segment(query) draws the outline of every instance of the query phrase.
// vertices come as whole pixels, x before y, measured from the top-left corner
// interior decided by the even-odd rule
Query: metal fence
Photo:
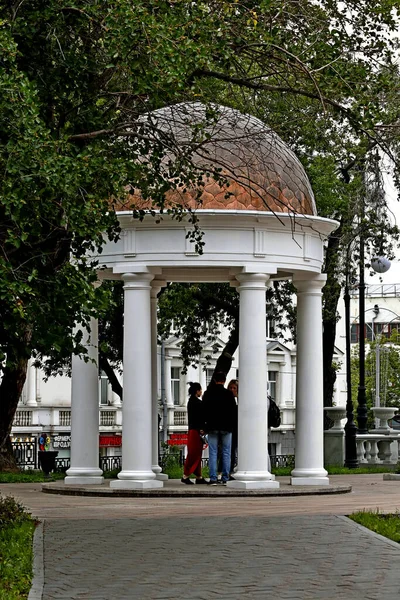
[[[38,458],[38,451],[37,440],[26,442],[12,442],[13,449],[17,464],[23,469],[39,469]],[[101,456],[99,459],[99,467],[105,472],[121,469],[122,461],[122,456]],[[285,467],[294,468],[295,464],[295,455],[270,455],[271,464],[271,468],[276,468]],[[162,453],[160,456],[160,466],[164,469],[167,465],[169,458],[179,463],[182,467],[185,459],[183,449],[179,449],[179,451]],[[70,457],[64,458],[56,458],[56,471],[66,471],[70,466]],[[209,458],[202,458],[202,466],[207,466]]]
[[[12,442],[13,452],[18,466],[22,469],[28,470],[39,469],[38,454],[38,444],[36,439],[32,441],[16,442]],[[121,456],[114,456],[110,457],[99,457],[99,466],[104,472],[122,468],[121,467]],[[70,457],[64,457],[62,458],[56,458],[56,471],[65,472],[70,466]]]
[[[295,455],[271,455],[270,458],[271,464],[271,468],[278,468],[283,467],[294,468],[295,464]],[[164,469],[166,466],[169,459],[175,460],[179,465],[183,466],[185,458],[183,449],[179,449],[179,452],[170,453],[170,452],[161,453],[160,458],[160,466]],[[202,466],[208,466],[209,462],[209,458],[202,458]]]
[[[99,467],[105,472],[121,469],[122,463],[122,457],[120,456],[111,456],[109,457],[100,457],[100,462]]]
[[[26,469],[38,469],[38,464],[37,443],[35,439],[34,441],[24,442],[13,442],[12,446],[15,458],[17,463],[21,468]]]
[[[295,456],[293,455],[270,455],[271,467],[272,468],[276,468],[285,467],[294,468],[295,464]]]

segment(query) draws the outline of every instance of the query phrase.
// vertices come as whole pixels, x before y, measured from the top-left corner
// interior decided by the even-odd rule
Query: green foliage
[[[32,543],[35,526],[34,521],[27,521],[0,527],[0,597],[6,600],[21,600],[27,597],[31,586],[32,576],[32,562],[33,558]]]
[[[31,516],[20,503],[13,498],[0,496],[0,597],[14,600],[26,598],[31,584],[32,574],[32,541],[35,524]]]
[[[382,514],[378,512],[365,511],[361,511],[350,515],[349,518],[363,526],[381,535],[398,543],[400,543],[400,514],[397,513],[393,514]]]
[[[162,457],[160,466],[164,472],[175,470],[182,467],[181,460],[181,450],[178,446],[170,445],[163,443],[161,444],[162,450]]]
[[[231,332],[235,330],[238,335],[239,311],[239,296],[237,291],[226,283],[207,284],[203,283],[193,284],[173,283],[159,296],[158,309],[159,324],[158,331],[161,338],[166,339],[172,334],[183,338],[180,347],[185,368],[197,362],[204,345],[213,346],[223,326]],[[291,336],[295,339],[295,310],[292,304],[293,285],[289,282],[275,282],[274,287],[267,290],[266,299],[267,318],[275,323],[275,336],[283,338]]]
[[[391,406],[396,407],[399,405],[400,391],[400,340],[398,332],[394,331],[389,339],[380,336],[375,340],[366,344],[365,369],[365,380],[367,403],[368,410],[375,406],[376,372],[376,347],[379,343],[380,351],[380,404],[383,406]],[[357,403],[357,393],[359,381],[359,350],[358,345],[353,345],[352,350],[351,366],[352,382],[352,396],[354,405],[356,411]],[[369,414],[368,427],[374,427],[374,421],[372,413]]]
[[[26,512],[25,508],[11,496],[4,497],[0,495],[0,526],[4,527],[11,524],[18,524],[27,521],[31,520],[30,514]]]
[[[376,466],[366,467],[362,467],[351,469],[345,467],[332,465],[327,465],[326,469],[329,475],[360,475],[378,473],[386,473],[390,471],[389,467]],[[272,468],[271,472],[277,476],[290,476],[294,466],[290,467],[284,467]]]
[[[282,0],[194,2],[187,0],[123,0],[77,3],[62,0],[35,0],[4,3],[0,6],[0,348],[0,368],[24,369],[24,360],[34,355],[39,363],[45,361],[46,373],[64,372],[72,353],[85,354],[80,333],[73,332],[73,323],[88,323],[91,316],[103,318],[114,300],[109,286],[93,287],[95,261],[89,255],[100,252],[104,237],[114,239],[120,234],[113,209],[117,199],[125,202],[129,184],[163,209],[166,190],[198,183],[201,176],[191,164],[192,152],[205,139],[204,124],[193,129],[193,137],[183,149],[161,135],[145,115],[155,109],[184,101],[222,102],[263,118],[297,151],[311,177],[321,215],[341,218],[355,198],[360,175],[352,173],[350,187],[344,186],[339,174],[376,147],[396,155],[398,108],[398,72],[396,64],[396,0],[326,1],[301,0],[295,3]],[[185,352],[186,365],[201,337],[196,317]],[[111,340],[109,349],[116,365],[118,340]],[[211,124],[216,115],[208,109],[206,121]],[[144,211],[136,210],[133,215],[142,219]],[[350,210],[346,232],[353,224]],[[107,351],[107,340],[103,336],[102,347]],[[335,318],[333,305],[327,312]]]
[[[56,481],[61,480],[65,478],[65,473],[51,473],[47,479],[42,471],[21,471],[16,473],[12,472],[0,472],[0,483],[28,483],[45,482]]]

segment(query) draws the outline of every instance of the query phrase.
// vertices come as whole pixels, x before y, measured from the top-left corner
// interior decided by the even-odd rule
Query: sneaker
[[[218,484],[217,480],[210,480],[208,483],[208,485],[215,486],[219,485]]]
[[[224,486],[228,483],[227,482],[226,480],[221,480],[220,484]]]
[[[192,481],[188,478],[183,478],[182,476],[181,481],[181,482],[187,485],[193,485],[193,481]]]
[[[199,479],[196,479],[195,482],[197,484],[208,484],[208,482],[203,478]]]
[[[235,479],[231,474],[229,477],[229,481],[235,481]]]

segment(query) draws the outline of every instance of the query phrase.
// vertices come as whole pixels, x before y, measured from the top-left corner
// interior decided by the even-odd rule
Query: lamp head
[[[378,273],[384,273],[388,271],[390,269],[391,263],[386,257],[382,256],[377,256],[379,257],[374,257],[371,261],[371,266],[374,271]]]

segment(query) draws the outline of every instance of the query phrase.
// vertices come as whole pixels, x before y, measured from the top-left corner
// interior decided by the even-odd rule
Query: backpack
[[[268,427],[272,427],[276,428],[280,426],[281,422],[281,417],[279,408],[273,399],[269,396],[268,397],[269,402],[268,417]]]

